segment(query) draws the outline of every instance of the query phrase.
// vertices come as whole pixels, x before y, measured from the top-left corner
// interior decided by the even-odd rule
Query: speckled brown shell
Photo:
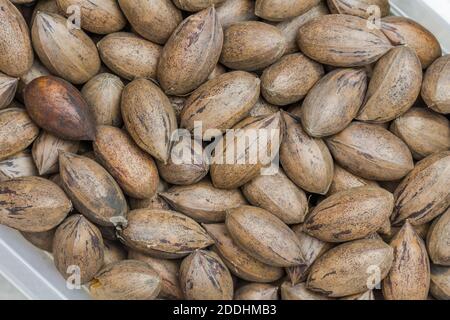
[[[106,266],[97,274],[89,286],[89,291],[93,298],[99,300],[152,300],[157,297],[161,289],[162,282],[160,277],[157,272],[144,262],[135,260],[124,260]]]
[[[100,60],[97,49],[94,43],[90,37],[80,29],[75,28],[69,29],[66,19],[59,15],[51,13],[37,12],[34,22],[31,33],[34,48],[41,61],[52,73],[61,77],[69,81],[74,84],[81,84],[86,82],[94,76],[99,71],[100,65]]]
[[[427,237],[427,246],[429,255],[433,263],[441,265],[450,266],[450,207],[443,215],[435,220],[429,230]]]
[[[129,204],[131,209],[170,209],[170,207],[164,199],[157,194],[160,192],[164,192],[168,190],[169,186],[164,180],[160,179],[157,188],[157,193],[153,196],[149,198],[143,199],[138,199],[130,197],[129,200]]]
[[[249,71],[253,71],[265,68],[275,62],[284,54],[286,47],[286,40],[280,30],[269,24],[257,21],[246,21],[235,23],[224,30],[224,40],[223,47],[220,59],[221,63],[229,68]]]
[[[383,281],[383,295],[386,300],[426,300],[428,295],[430,280],[430,268],[428,256],[424,242],[415,232],[409,222],[407,222],[392,240],[389,245],[394,249],[394,259],[391,270],[388,275]]]
[[[329,151],[324,142],[320,139],[310,137],[303,129],[299,119],[287,113],[283,112],[282,117],[284,121],[284,135],[280,150],[280,160],[286,174],[293,182],[306,191],[321,194],[326,194],[330,186],[333,176],[333,160]]]
[[[368,290],[368,285],[372,285],[371,276],[377,280],[381,280],[386,277],[391,267],[393,259],[393,249],[385,243],[379,240],[363,239],[342,244],[328,251],[313,264],[307,282],[307,288],[331,297],[342,297],[365,292]],[[376,276],[372,274],[376,269]]]
[[[423,81],[422,90],[421,94],[428,107],[439,113],[448,114],[450,113],[450,94],[447,88],[450,86],[450,55],[446,55],[435,60],[426,71]]]
[[[104,246],[101,234],[97,227],[80,214],[74,214],[67,218],[56,230],[53,242],[53,254],[55,266],[63,277],[67,279],[78,275],[75,268],[79,268],[80,283],[84,284],[90,281],[100,269],[104,262]]]
[[[32,157],[30,151],[26,149],[0,161],[0,182],[5,181],[11,179],[30,176],[37,176],[38,172]]]
[[[242,186],[242,191],[247,200],[253,205],[267,210],[279,218],[287,224],[302,223],[308,210],[308,202],[304,191],[296,186],[286,175],[280,168],[278,172],[272,175],[263,175],[259,176]]]
[[[354,175],[341,167],[335,163],[334,168],[334,175],[333,180],[328,192],[328,195],[331,195],[341,191],[344,191],[352,188],[369,185],[370,186],[378,186],[378,182],[368,180]]]
[[[121,79],[115,75],[108,73],[101,73],[94,77],[83,86],[81,93],[90,107],[93,116],[97,125],[109,125],[119,127],[123,124],[120,107],[121,96],[124,85]]]
[[[282,300],[298,300],[302,301],[325,300],[332,300],[324,295],[310,290],[307,288],[306,283],[293,284],[286,281],[280,286],[281,296]]]
[[[430,110],[423,108],[413,107],[404,114],[393,121],[389,130],[400,138],[407,144],[413,155],[414,159],[419,160],[434,153],[450,149],[450,122],[445,117]]]
[[[60,174],[63,182],[64,189],[73,202],[76,209],[92,221],[102,226],[112,226],[124,224],[125,216],[127,212],[127,205],[126,200],[119,186],[108,172],[96,162],[86,157],[66,152],[60,152],[59,157]]]
[[[203,226],[211,236],[215,243],[213,249],[222,259],[231,272],[238,277],[247,281],[266,283],[275,281],[281,278],[284,273],[282,268],[268,265],[256,259],[250,255],[234,242],[224,224],[204,224]]]
[[[26,111],[20,108],[8,108],[0,111],[0,160],[5,159],[25,149],[35,140],[39,133],[39,129],[31,120]]]
[[[21,232],[22,236],[28,241],[38,248],[46,251],[50,253],[52,252],[53,244],[53,240],[55,233],[56,229],[50,229],[52,230],[41,232]]]
[[[319,203],[307,217],[304,224],[304,230],[309,234],[323,241],[330,242],[344,242],[364,238],[380,229],[385,221],[389,219],[394,206],[394,199],[391,193],[379,187],[363,186],[336,193]]]
[[[128,224],[120,233],[120,238],[124,244],[132,249],[148,254],[154,257],[171,259],[183,257],[195,250],[205,248],[214,243],[202,227],[192,219],[182,214],[173,211],[157,209],[152,210],[146,209],[131,210],[128,214]]]
[[[346,14],[351,15],[358,16],[365,19],[372,18],[380,18],[389,15],[390,11],[390,7],[389,0],[327,0],[327,3],[332,13]],[[374,8],[378,7],[377,10]]]
[[[207,82],[192,93],[186,101],[183,109],[180,115],[180,126],[189,130],[193,130],[196,121],[202,123],[203,135],[205,139],[209,139],[213,136],[206,131],[210,129],[215,129],[223,131],[226,129],[231,129],[236,123],[245,118],[258,99],[260,92],[260,82],[259,78],[252,74],[241,71],[236,71],[227,73]]]
[[[156,192],[159,180],[157,168],[153,159],[136,145],[130,136],[124,131],[118,128],[107,126],[98,126],[96,136],[93,142],[93,146],[96,157],[100,162],[116,180],[125,193],[131,197],[143,199],[152,197]]]
[[[367,20],[355,16],[334,14],[315,18],[302,26],[299,30],[298,44],[302,52],[318,62],[334,66],[343,67],[365,66],[375,62],[393,47],[381,30],[375,28],[369,30]]]
[[[333,136],[329,137],[326,141],[329,148],[335,160],[344,168],[354,174],[370,180],[389,181],[397,180],[407,175],[414,167],[413,161],[411,153],[405,143],[389,131],[377,125],[358,122],[353,122],[343,131]]]
[[[217,16],[223,28],[225,29],[234,23],[244,21],[256,20],[256,17],[254,13],[254,8],[255,4],[253,0],[227,0],[216,8]]]
[[[197,250],[184,259],[180,267],[180,281],[182,290],[187,300],[233,300],[233,281],[230,272],[217,254],[211,251]]]
[[[408,18],[404,17],[390,16],[382,19],[381,24],[382,31],[386,35],[393,45],[406,45],[415,50],[421,62],[423,69],[427,68],[430,64],[442,55],[440,44],[434,35],[420,24]]]
[[[395,206],[393,214],[391,218],[394,224],[398,223],[407,219],[413,225],[417,225],[426,223],[432,220],[446,210],[450,204],[450,151],[443,151],[445,152],[436,153],[420,161],[411,172],[396,189],[394,194],[395,200]]]
[[[171,150],[171,155],[166,164],[162,163],[161,161],[157,161],[158,170],[161,177],[168,183],[178,185],[190,185],[196,183],[205,177],[209,170],[209,164],[206,155],[203,151],[203,147],[200,141],[187,137],[183,137],[177,142],[175,142]]]
[[[328,7],[322,2],[321,2],[303,14],[288,20],[282,21],[276,24],[276,27],[281,31],[285,38],[287,43],[287,47],[285,53],[286,54],[294,53],[299,51],[299,48],[297,44],[298,30],[302,26],[312,19],[324,15],[329,14]]]
[[[309,92],[302,105],[300,118],[304,129],[310,136],[319,137],[329,136],[337,133],[345,129],[356,116],[364,100],[367,86],[367,76],[365,71],[361,69],[338,69],[329,73],[320,80],[317,83]]]
[[[174,209],[187,215],[199,222],[203,222],[208,223],[225,221],[226,212],[227,210],[236,208],[247,203],[240,190],[236,189],[227,190],[223,189],[216,189],[209,180],[209,178],[194,184],[183,186],[174,186],[167,191],[160,194]]]
[[[93,140],[95,132],[95,123],[91,113],[89,107],[80,93],[75,87],[68,82],[56,77],[50,76],[44,76],[35,79],[25,88],[24,95],[25,105],[30,116],[39,126],[53,134],[63,139],[72,140]]]
[[[251,283],[243,286],[236,290],[234,296],[234,300],[254,300],[259,301],[278,300],[278,288],[276,285],[268,284],[255,283]]]
[[[166,163],[170,155],[170,151],[172,143],[171,138],[173,131],[177,129],[177,124],[175,112],[169,100],[159,87],[149,80],[143,79],[137,79],[128,84],[123,91],[122,96],[122,116],[127,130],[138,146],[158,160]]]
[[[162,49],[160,46],[142,38],[132,33],[122,32],[116,32],[108,35],[101,39],[97,44],[102,62],[117,75],[126,79],[131,80],[139,78],[155,79],[158,61],[160,57]]]
[[[378,61],[373,71],[371,79],[369,84],[365,103],[360,110],[357,119],[359,120],[377,123],[383,123],[393,120],[406,111],[412,106],[419,96],[422,82],[422,74],[421,65],[419,60],[413,49],[405,46],[395,47]]]
[[[172,0],[176,6],[182,10],[192,12],[194,12],[202,10],[212,6],[214,7],[216,6],[220,6],[226,0]]]
[[[226,189],[235,189],[245,184],[262,173],[264,169],[271,164],[272,160],[276,157],[282,137],[281,119],[280,112],[272,115],[258,119],[254,119],[242,127],[240,127],[241,136],[235,135],[230,138],[225,136],[224,140],[218,143],[223,143],[223,148],[219,147],[214,155],[210,169],[211,178],[215,187]],[[244,148],[241,144],[247,143],[246,140],[251,145],[256,145],[258,155],[269,155],[262,157],[258,156],[258,159],[250,159],[255,153],[250,153],[252,148]],[[227,149],[237,150],[233,159],[227,159]],[[258,139],[264,134],[268,138],[262,142]],[[248,139],[241,138],[248,136]]]
[[[164,44],[178,25],[182,20],[182,15],[180,10],[169,0],[146,1],[138,0],[119,0],[120,7],[135,31],[143,37],[158,44]]]
[[[259,98],[255,104],[250,111],[249,114],[250,117],[253,117],[268,116],[278,112],[280,109],[279,107],[271,104],[264,100],[263,98],[259,97]]]
[[[255,7],[255,14],[259,17],[271,21],[280,21],[289,19],[303,14],[316,5],[321,1],[319,0],[256,0]]]
[[[135,251],[130,251],[128,256],[130,260],[131,259],[142,261],[146,263],[156,271],[159,275],[161,279],[161,290],[159,296],[161,298],[170,299],[174,299],[179,300],[184,298],[182,293],[180,284],[179,279],[179,263],[178,261],[163,259],[154,258]]]
[[[120,261],[125,260],[127,257],[127,252],[125,248],[124,248],[122,244],[116,241],[104,240],[104,265],[106,265]]]
[[[0,109],[3,109],[7,107],[12,101],[16,92],[18,85],[18,83],[19,79],[8,76],[0,72]]]
[[[273,266],[284,267],[295,266],[305,264],[300,247],[300,242],[293,231],[279,219],[266,210],[257,207],[247,206],[242,206],[227,212],[226,225],[233,240],[243,249],[249,254],[262,262]]]
[[[0,5],[2,9],[0,13],[0,71],[5,73],[13,77],[18,77],[25,73],[31,66],[33,62],[33,52],[30,39],[28,27],[22,15],[14,5],[9,0],[0,0]]]
[[[430,292],[436,299],[443,300],[450,300],[450,267],[444,267],[436,265],[431,265],[431,275]]]
[[[300,53],[294,53],[283,57],[277,62],[265,69],[261,77],[261,92],[264,98],[270,103],[281,106],[291,104],[303,99],[306,95],[319,79],[323,76],[324,72],[322,65],[319,64]]]
[[[68,17],[73,13],[68,9],[74,6],[78,7],[80,11],[80,17],[81,27],[87,31],[99,34],[107,34],[118,31],[124,28],[127,22],[116,0],[56,0],[61,11]]]
[[[206,80],[218,62],[223,42],[223,31],[219,21],[216,15],[214,7],[211,7],[190,16],[180,23],[164,46],[159,62],[158,69],[158,79],[161,86],[166,93],[172,95],[183,95],[193,91]]]
[[[79,142],[61,139],[43,130],[33,144],[32,151],[33,158],[37,168],[40,175],[56,173],[59,171],[59,165],[58,160],[60,150],[75,153],[79,150]]]

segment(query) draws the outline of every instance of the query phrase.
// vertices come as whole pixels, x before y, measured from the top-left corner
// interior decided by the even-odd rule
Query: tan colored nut
[[[328,195],[330,195],[353,188],[357,187],[366,186],[373,186],[375,187],[380,185],[377,182],[368,180],[354,175],[341,167],[335,163],[334,170],[334,175],[332,183],[328,192]],[[395,190],[389,191],[392,192]]]
[[[261,301],[274,300],[278,300],[278,287],[271,284],[251,283],[241,287],[237,289],[234,295],[234,300],[252,300]]]
[[[446,114],[450,114],[450,95],[447,89],[450,82],[450,55],[446,55],[435,60],[426,71],[423,81],[422,88],[422,97],[428,106],[435,111],[441,113]]]
[[[450,239],[450,207],[445,213],[434,221],[430,228],[428,232],[427,239],[427,243],[428,253],[432,262],[439,265],[450,266],[450,245],[449,247]]]
[[[358,16],[362,18],[367,19],[374,17],[372,16],[380,17],[384,17],[390,14],[390,7],[389,0],[327,0],[328,5],[332,13],[345,14]]]
[[[26,149],[0,161],[0,182],[5,181],[11,179],[30,176],[35,176],[39,175],[35,164],[30,151]]]
[[[258,19],[257,18],[254,12],[254,8],[255,4],[253,0],[227,0],[216,8],[217,16],[221,24],[224,29],[228,28],[232,24],[238,22],[254,20]]]

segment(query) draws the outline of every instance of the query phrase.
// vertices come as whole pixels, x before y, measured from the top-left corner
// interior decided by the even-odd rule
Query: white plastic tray
[[[88,294],[83,290],[70,290],[66,288],[64,279],[59,274],[55,268],[52,259],[50,255],[36,248],[25,240],[19,233],[6,227],[0,225],[0,274],[10,281],[11,283],[29,299],[89,299]],[[392,12],[397,15],[410,17],[424,25],[437,36],[445,52],[450,52],[450,0],[391,0]]]

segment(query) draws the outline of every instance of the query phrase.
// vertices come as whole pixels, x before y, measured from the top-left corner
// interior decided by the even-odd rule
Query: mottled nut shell
[[[304,191],[296,186],[286,175],[280,168],[277,173],[270,175],[263,175],[259,176],[242,186],[242,191],[247,200],[253,205],[267,210],[279,218],[287,224],[302,223],[308,210],[308,202]]]
[[[439,43],[435,36],[428,30],[418,23],[406,17],[390,16],[382,19],[381,24],[382,32],[386,35],[393,45],[406,45],[411,48],[414,49],[421,62],[423,69],[427,68],[430,64],[442,55],[442,51]]]
[[[169,189],[167,192],[159,193],[174,209],[185,214],[190,217],[199,222],[203,222],[208,223],[225,221],[225,218],[227,210],[236,208],[247,203],[240,190],[236,189],[227,190],[223,189],[216,189],[209,180],[208,178],[195,184],[183,186],[175,186]]]
[[[239,187],[261,174],[266,173],[265,169],[271,170],[275,168],[267,168],[276,156],[282,139],[281,119],[280,112],[266,117],[253,119],[241,127],[238,123],[234,129],[241,129],[235,135],[225,136],[223,141],[219,142],[220,147],[216,148],[210,169],[210,173],[214,186],[218,188],[229,189],[234,189]],[[238,150],[234,154],[234,156],[231,160],[229,153],[234,152],[226,150]],[[251,147],[247,148],[246,143]]]
[[[192,219],[182,214],[173,211],[157,209],[152,210],[146,209],[131,210],[128,214],[128,224],[120,233],[120,238],[127,247],[158,258],[173,259],[183,257],[195,250],[205,248],[211,245],[213,242],[204,229]]]
[[[203,151],[203,147],[200,141],[196,139],[192,139],[189,137],[183,137],[178,142],[174,142],[171,150],[171,154],[165,165],[162,161],[157,161],[158,170],[161,177],[168,183],[178,185],[190,185],[199,181],[205,177],[209,170],[209,165],[207,156]]]
[[[125,260],[127,257],[127,252],[123,245],[122,244],[115,241],[105,240],[104,241],[104,265],[106,265],[120,261]]]
[[[183,95],[193,91],[206,80],[218,62],[223,42],[223,31],[214,9],[214,6],[204,10],[190,16],[180,23],[164,46],[158,65],[158,79],[161,86],[166,93],[172,95]]]
[[[158,194],[159,192],[163,192],[167,191],[169,187],[164,180],[160,179],[157,189],[157,193],[153,196],[145,199],[141,199],[129,198],[129,204],[131,209],[162,209],[169,210],[170,208],[169,204],[160,196]]]
[[[427,243],[428,253],[433,263],[441,265],[450,266],[450,207],[445,213],[434,221],[428,232],[427,239]]]
[[[281,300],[296,300],[303,301],[326,300],[332,300],[332,299],[323,294],[312,291],[307,288],[306,283],[293,284],[287,281],[286,281],[280,286],[281,296]]]
[[[275,62],[284,54],[286,47],[286,40],[280,30],[269,24],[257,21],[246,21],[235,23],[224,30],[224,40],[223,47],[220,59],[221,63],[229,68],[249,71],[253,71],[265,68]]]
[[[8,180],[0,183],[0,223],[21,231],[30,232],[41,232],[50,230],[60,224],[72,209],[71,201],[67,197],[61,188],[49,180],[33,176],[35,177],[25,177]]]
[[[18,108],[8,108],[0,111],[0,160],[5,159],[25,149],[35,140],[39,133],[39,129],[32,121],[25,110]]]
[[[202,10],[207,8],[213,6],[213,7],[218,6],[222,3],[226,1],[224,0],[172,0],[176,6],[182,10],[187,11],[194,12]]]
[[[279,107],[271,104],[264,100],[263,98],[259,97],[259,98],[255,104],[250,111],[249,114],[250,117],[254,117],[267,116],[277,113],[281,109]]]
[[[10,77],[0,72],[0,109],[3,109],[9,106],[13,99],[16,93],[17,88],[19,79],[17,78]]]
[[[366,292],[353,295],[342,298],[339,300],[375,300],[374,292],[375,291],[371,290],[366,291]]]
[[[41,232],[21,232],[22,236],[28,241],[38,248],[46,251],[50,253],[52,252],[53,244],[53,240],[55,233],[56,229],[50,229],[52,230]]]
[[[184,259],[180,267],[180,281],[182,290],[187,300],[233,300],[233,281],[230,272],[217,254],[211,251],[197,250]]]
[[[25,73],[31,66],[33,62],[33,52],[30,39],[28,27],[22,15],[16,7],[9,0],[0,0],[0,5],[2,9],[0,13],[0,71],[5,73],[13,77],[18,77]]]
[[[327,3],[332,13],[353,15],[358,16],[365,19],[374,18],[372,17],[378,18],[387,16],[390,12],[390,7],[389,0],[327,0]]]
[[[46,67],[41,64],[39,60],[35,58],[31,67],[27,72],[20,77],[20,81],[19,81],[17,89],[16,96],[17,99],[21,99],[22,102],[23,100],[23,91],[28,84],[33,80],[39,77],[44,76],[50,75],[49,71]]]
[[[158,44],[164,44],[182,20],[182,15],[180,10],[169,0],[146,1],[140,0],[118,0],[121,9],[124,13],[134,30],[143,37]]]
[[[121,96],[124,85],[121,79],[115,75],[108,73],[102,73],[97,75],[87,82],[82,88],[81,93],[90,107],[93,116],[97,125],[108,125],[117,127],[121,127],[123,123],[120,108]]]
[[[64,12],[66,17],[70,17],[73,12],[69,9],[73,9],[74,6],[78,7],[80,15],[81,28],[97,34],[107,34],[118,31],[124,28],[127,22],[116,0],[56,0],[58,6],[62,12]]]
[[[226,224],[203,224],[204,227],[214,240],[215,244],[213,249],[222,259],[231,272],[238,277],[247,281],[266,283],[275,281],[281,278],[284,273],[282,268],[268,265],[256,259],[245,251],[235,242],[233,240],[225,225]]]
[[[330,195],[353,188],[357,187],[366,186],[379,186],[377,182],[368,180],[354,175],[341,167],[335,163],[334,168],[334,175],[333,180],[328,192],[328,195]]]
[[[385,181],[391,181],[400,179],[407,175],[414,167],[412,156],[406,144],[393,134],[384,128],[377,125],[359,122],[354,122],[341,132],[328,138],[326,142],[335,160],[344,168],[354,174],[370,180]]]
[[[213,136],[206,131],[210,129],[217,129],[223,131],[230,129],[237,123],[246,117],[256,102],[260,94],[260,82],[259,78],[252,74],[241,71],[236,71],[224,74],[205,83],[192,93],[186,101],[183,109],[180,115],[180,126],[192,131],[196,121],[202,123],[202,127],[204,139],[209,139]]]
[[[304,98],[317,81],[323,76],[324,72],[323,66],[319,64],[300,53],[296,53],[285,56],[272,65],[265,69],[261,77],[261,92],[263,96],[268,102],[276,105],[283,106],[297,102]]]
[[[33,46],[42,63],[49,69],[51,73],[59,76],[69,81],[74,84],[81,84],[86,82],[99,72],[100,66],[100,60],[97,49],[94,43],[90,37],[80,29],[74,28],[69,28],[66,19],[58,14],[37,12],[31,31]]]
[[[406,111],[412,106],[419,96],[422,82],[422,73],[420,61],[413,49],[405,46],[395,47],[378,61],[373,71],[371,79],[368,88],[365,103],[360,110],[357,119],[359,120],[377,123],[383,123],[393,120]]]
[[[428,107],[439,113],[448,114],[450,113],[450,94],[448,90],[450,83],[450,55],[446,55],[435,60],[426,71],[423,81],[421,95]]]
[[[321,194],[326,194],[330,186],[333,176],[333,160],[329,151],[324,142],[320,139],[310,137],[303,129],[299,119],[283,111],[282,116],[284,123],[284,135],[280,150],[280,160],[286,174],[293,182],[306,191]]]
[[[77,141],[64,140],[57,137],[45,131],[42,131],[37,139],[34,141],[32,149],[32,155],[40,176],[41,175],[57,173],[59,170],[59,150],[75,153],[79,150],[79,142]]]
[[[157,168],[153,159],[136,145],[130,136],[124,131],[118,128],[107,126],[99,126],[97,129],[96,137],[93,143],[94,152],[96,157],[99,161],[116,180],[125,193],[131,197],[143,199],[152,197],[156,192],[159,180]]]
[[[170,155],[170,151],[172,143],[171,138],[173,131],[177,129],[177,124],[175,112],[167,96],[162,92],[160,88],[151,81],[144,79],[137,79],[128,84],[123,91],[121,106],[123,119],[127,130],[138,146],[158,160],[166,163]]]
[[[161,279],[156,271],[144,262],[135,260],[124,260],[106,266],[97,274],[89,286],[89,291],[93,298],[99,300],[152,300],[156,298],[160,292],[161,288]]]
[[[450,267],[444,267],[436,265],[431,265],[431,275],[430,292],[435,299],[444,300],[450,300]]]
[[[404,114],[393,121],[390,127],[390,131],[392,132],[404,141],[408,146],[415,160],[420,160],[434,153],[450,149],[450,122],[445,117],[430,110],[423,108],[413,107]]]
[[[254,300],[259,301],[278,300],[278,286],[273,285],[271,284],[251,283],[246,285],[245,285],[236,290],[234,296],[234,300]]]
[[[40,0],[35,2],[36,4],[34,8],[30,23],[31,27],[33,25],[35,18],[38,12],[45,12],[58,14],[62,16],[64,16],[64,14],[60,9],[57,4],[57,0]]]
[[[24,91],[24,99],[27,110],[30,116],[39,126],[60,138],[70,140],[93,140],[95,133],[95,123],[89,107],[78,90],[68,82],[62,79],[51,76],[44,76],[35,79],[27,85]]]
[[[441,214],[450,206],[450,151],[443,151],[445,152],[436,153],[418,162],[415,167],[396,189],[394,195],[396,201],[394,211],[391,218],[393,224],[397,224],[407,219],[413,225],[425,224]]]
[[[324,15],[329,14],[328,7],[322,2],[321,2],[303,14],[288,20],[283,21],[276,24],[276,27],[281,31],[285,38],[287,43],[285,54],[295,53],[299,51],[299,48],[297,44],[298,30],[302,26],[312,19]]]
[[[364,239],[345,243],[338,246],[328,251],[313,264],[307,282],[307,288],[331,297],[342,297],[365,292],[369,289],[368,286],[376,286],[378,281],[380,281],[386,277],[391,267],[393,259],[393,249],[381,240]]]
[[[271,21],[281,21],[296,17],[303,14],[318,4],[319,4],[320,0],[256,0],[255,7],[255,14],[259,17]]]
[[[217,16],[224,30],[232,24],[238,22],[245,21],[256,20],[257,18],[254,13],[254,8],[255,4],[253,0],[227,0],[216,8]]]
[[[160,298],[180,300],[184,298],[182,293],[180,284],[179,279],[179,263],[178,261],[163,259],[154,258],[135,251],[130,251],[128,257],[130,259],[142,261],[146,263],[158,273],[161,279],[161,290],[159,296]]]
[[[340,192],[333,195],[320,202],[307,217],[304,224],[304,230],[309,234],[323,241],[330,242],[344,242],[364,238],[380,229],[389,218],[394,206],[394,199],[391,193],[379,187],[363,186]]]
[[[119,186],[107,171],[95,161],[83,156],[61,151],[59,156],[60,174],[65,191],[73,202],[75,208],[89,219],[95,223],[102,226],[111,226],[124,223],[125,217],[128,210],[126,200]]]
[[[30,176],[35,176],[39,175],[35,164],[29,150],[25,149],[25,150],[17,153],[11,156],[0,161],[0,182],[5,181],[11,179]]]
[[[317,82],[317,84],[311,89],[303,102],[300,114],[300,118],[304,129],[310,136],[319,137],[329,136],[337,133],[345,129],[356,116],[364,100],[367,86],[367,76],[365,71],[361,69],[338,69],[329,73]]]
[[[394,259],[391,270],[388,275],[383,281],[383,295],[386,300],[427,300],[430,283],[430,266],[428,256],[424,242],[415,232],[407,220],[403,227],[391,241],[390,245],[394,250]]]
[[[287,267],[305,264],[300,247],[300,243],[294,232],[285,224],[279,219],[266,210],[257,207],[247,206],[242,206],[236,209],[229,210],[226,220],[226,225],[234,241],[249,254],[262,262],[274,266]]]
[[[334,14],[315,18],[302,26],[299,30],[298,44],[302,52],[318,62],[329,65],[343,67],[365,66],[373,63],[390,50],[392,46],[382,31],[376,28],[369,30],[367,20],[355,16]]]
[[[122,32],[117,32],[106,36],[99,41],[97,45],[102,62],[117,75],[123,78],[130,80],[137,78],[155,79],[158,62],[162,49],[160,46],[142,38],[132,33]]]
[[[53,254],[55,266],[63,277],[67,279],[74,276],[75,272],[79,270],[80,283],[84,284],[90,281],[100,269],[104,262],[104,246],[101,234],[97,227],[80,214],[75,214],[68,217],[56,230],[53,242]]]

